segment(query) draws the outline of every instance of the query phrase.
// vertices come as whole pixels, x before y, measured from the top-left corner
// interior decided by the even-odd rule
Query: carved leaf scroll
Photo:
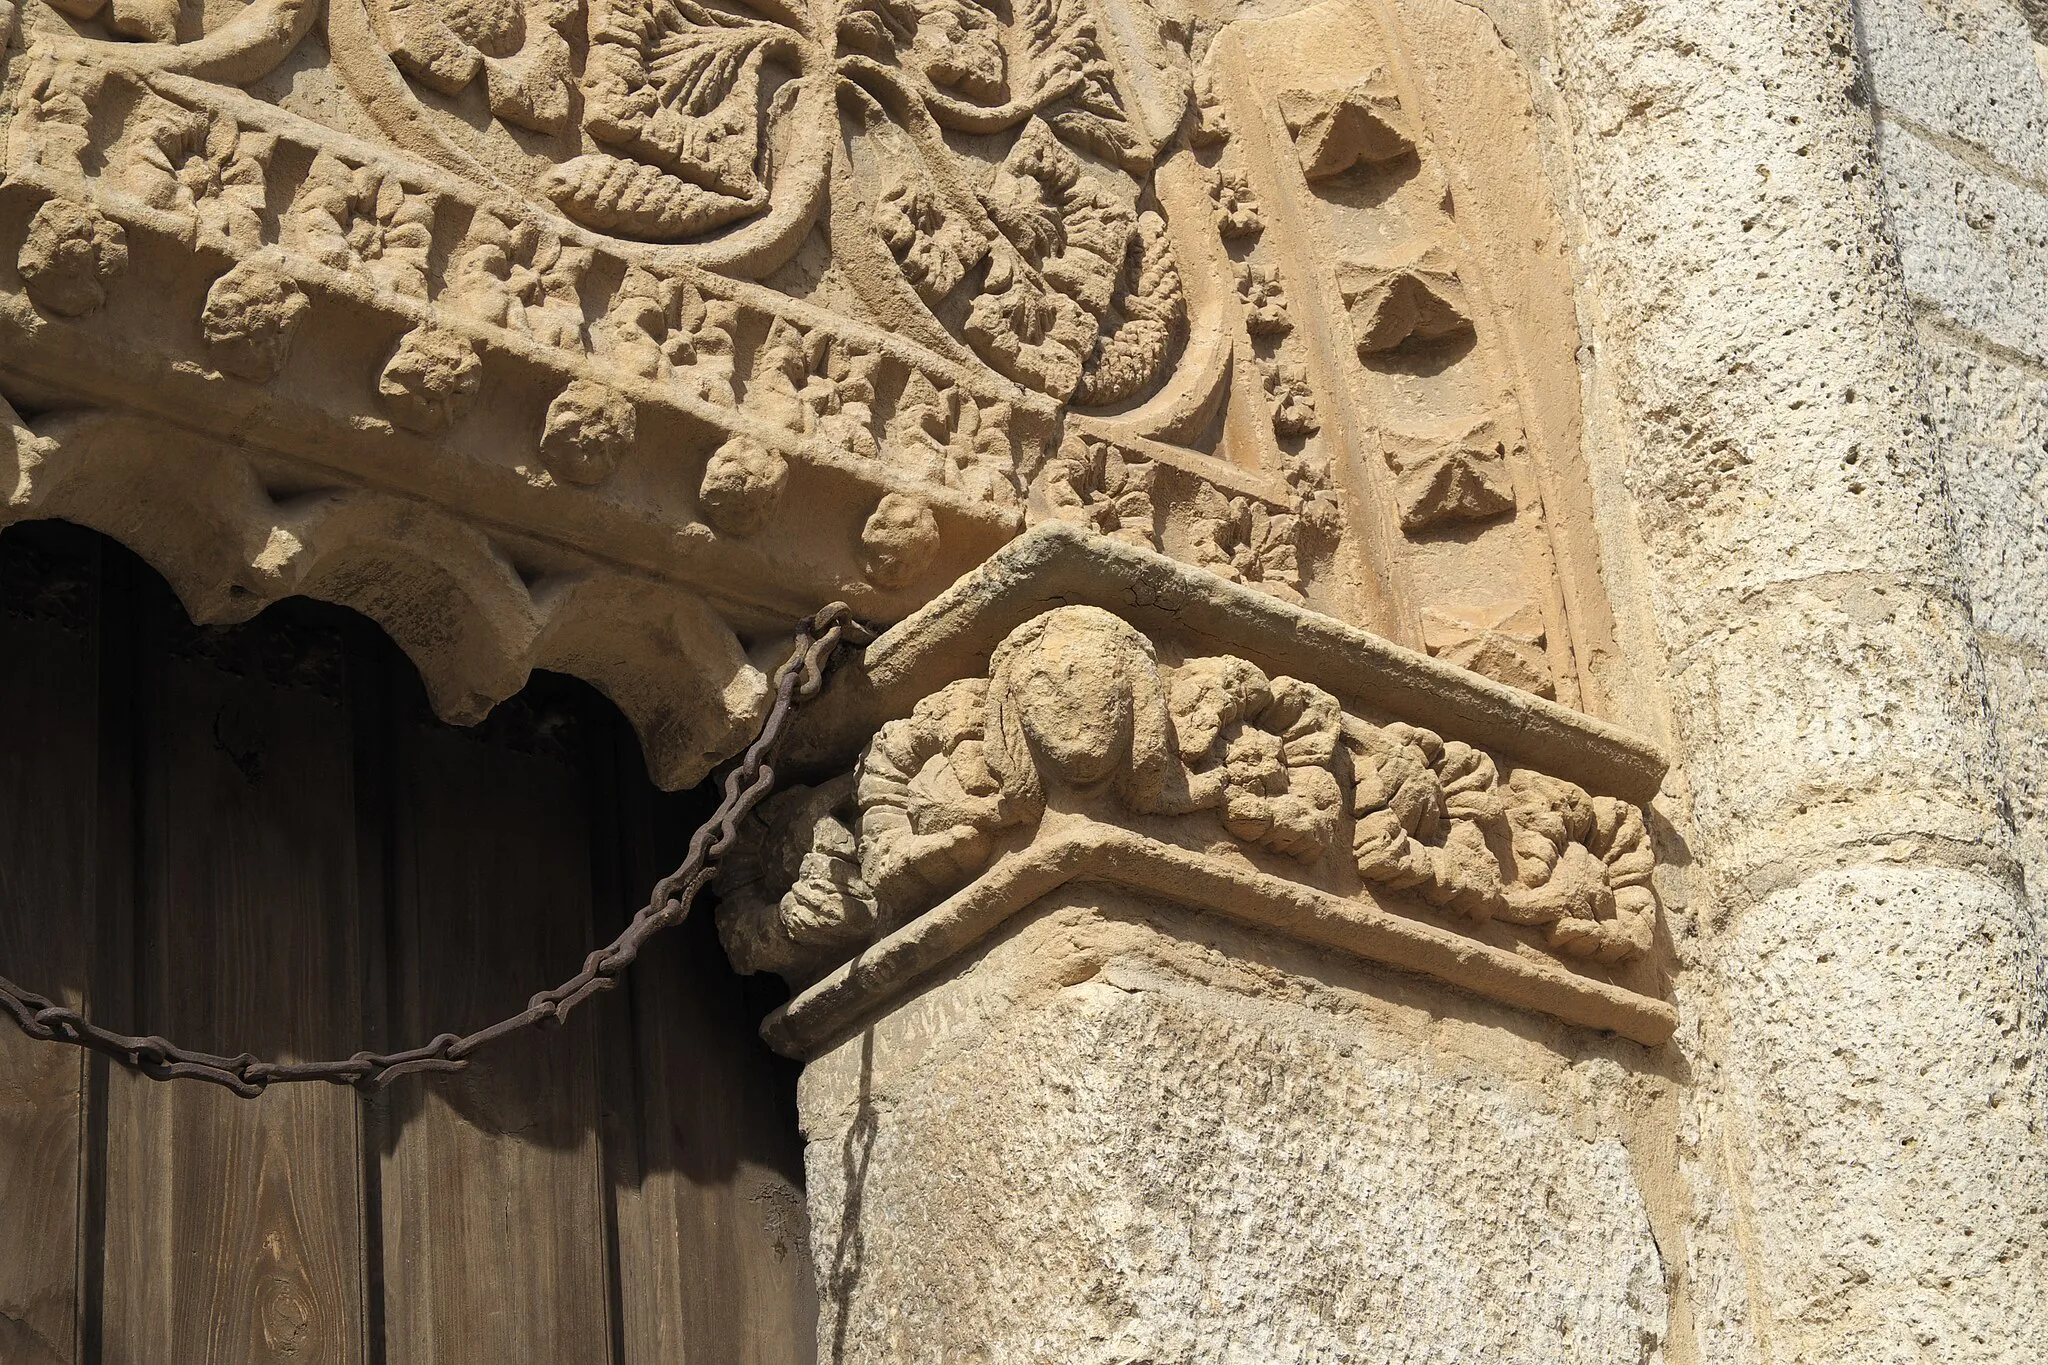
[[[969,0],[852,0],[816,13],[763,0],[591,0],[582,125],[597,147],[545,171],[540,188],[570,217],[605,232],[663,242],[689,242],[767,215],[804,158],[831,156],[829,145],[798,137],[791,166],[773,165],[782,123],[815,119],[821,106],[796,92],[828,80],[859,113],[849,137],[873,140],[879,182],[848,230],[871,234],[900,268],[902,288],[1002,376],[1056,398],[1091,406],[1120,406],[1158,386],[1185,336],[1186,305],[1162,214],[1149,204],[1150,148],[1133,125],[1085,0],[1026,0],[1011,11]],[[996,140],[994,156],[956,148],[945,131]],[[947,302],[971,290],[964,307]]]

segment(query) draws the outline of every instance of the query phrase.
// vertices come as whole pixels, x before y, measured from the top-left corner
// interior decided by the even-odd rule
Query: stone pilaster
[[[808,1061],[802,1092],[826,1360],[862,1362],[1004,1360],[1113,1362],[1402,1359],[1426,1350],[1498,1361],[1607,1361],[1656,1349],[1669,1313],[1646,1183],[1632,1150],[1645,1095],[1669,1092],[1671,1010],[1656,959],[1655,859],[1639,805],[1663,772],[1657,750],[1609,726],[1139,550],[1048,527],[1027,536],[881,639],[797,735],[797,760],[837,774],[765,804],[725,876],[720,916],[728,950],[743,967],[781,971],[799,989],[763,1030],[775,1047]]]

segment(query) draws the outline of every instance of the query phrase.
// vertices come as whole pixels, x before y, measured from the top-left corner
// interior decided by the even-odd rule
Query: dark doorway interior
[[[703,906],[690,924],[655,943],[628,982],[556,1031],[508,1041],[462,1076],[404,1079],[374,1103],[330,1086],[281,1087],[252,1102],[192,1083],[156,1084],[0,1027],[0,1360],[10,1365],[283,1361],[423,1365],[789,1365],[813,1360],[815,1320],[790,1069],[762,1049],[753,1026],[773,1000],[729,972]],[[39,522],[0,534],[0,973],[80,1005],[101,1022],[221,1052],[304,1058],[407,1045],[509,1014],[615,932],[709,807],[705,792],[664,795],[648,784],[632,733],[610,703],[576,680],[543,674],[476,728],[436,722],[412,667],[377,627],[344,610],[294,599],[237,628],[193,627],[161,578],[117,544],[73,526]]]

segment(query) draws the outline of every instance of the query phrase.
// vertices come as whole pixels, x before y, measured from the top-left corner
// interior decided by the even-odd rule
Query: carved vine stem
[[[232,1057],[193,1051],[156,1036],[125,1036],[91,1023],[83,1015],[0,977],[0,1007],[33,1039],[66,1043],[98,1052],[155,1080],[193,1079],[219,1085],[246,1099],[259,1096],[272,1084],[320,1081],[373,1091],[406,1074],[462,1071],[476,1052],[528,1027],[558,1027],[572,1010],[594,995],[613,988],[649,938],[682,922],[739,834],[739,824],[774,787],[777,774],[768,760],[796,709],[819,693],[841,645],[865,646],[874,632],[854,619],[845,603],[833,603],[802,623],[794,634],[791,653],[774,676],[774,702],[756,738],[725,779],[722,803],[694,834],[682,865],[655,884],[648,902],[611,944],[591,952],[575,977],[533,996],[524,1010],[465,1036],[446,1032],[417,1047],[389,1054],[360,1052],[346,1059],[284,1063],[260,1060],[247,1053]]]

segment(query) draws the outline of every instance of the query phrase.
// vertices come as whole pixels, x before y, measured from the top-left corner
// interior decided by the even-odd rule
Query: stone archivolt
[[[1400,186],[1448,184],[1422,93],[1385,59],[1395,43],[1362,8],[1316,8],[1364,48],[1268,89],[1233,78],[1294,20],[1250,23],[1225,41],[1176,18],[1136,30],[1080,0],[988,5],[969,0],[261,0],[229,15],[138,0],[38,0],[5,10],[5,177],[0,186],[0,387],[30,418],[8,424],[14,476],[0,520],[64,515],[120,536],[159,565],[204,619],[228,619],[292,591],[328,596],[382,620],[419,663],[444,715],[474,718],[541,665],[582,670],[638,718],[663,781],[699,778],[756,716],[762,683],[742,644],[835,597],[874,620],[898,619],[1034,523],[1051,521],[1172,557],[1281,603],[1330,613],[1540,693],[1579,696],[1565,669],[1579,641],[1541,570],[1513,602],[1413,591],[1388,566],[1413,550],[1438,578],[1493,585],[1540,513],[1522,490],[1538,453],[1516,395],[1479,373],[1500,348],[1467,229]],[[1287,677],[1180,661],[1161,680],[1193,698],[1198,676],[1237,700],[1231,751],[1175,757],[1202,800],[1171,818],[1216,820],[1260,850],[1306,848],[1294,797],[1263,807],[1225,778],[1300,699]],[[1561,850],[1538,883],[1434,864],[1415,892],[1501,919],[1547,915],[1516,896],[1580,868]],[[1357,375],[1402,368],[1434,418],[1363,440]],[[1387,259],[1332,262],[1301,229],[1318,212],[1399,244]],[[1379,854],[1391,883],[1416,876],[1438,827],[1422,816]],[[1354,735],[1318,769],[1350,799],[1370,778]],[[1447,807],[1438,824],[1512,842],[1519,826]],[[1543,923],[1600,920],[1606,905],[1589,890]],[[1611,824],[1573,818],[1558,849],[1598,845]],[[131,514],[135,502],[192,507],[185,527]],[[1405,761],[1431,771],[1446,759],[1418,734]],[[1446,616],[1515,626],[1447,635]]]

